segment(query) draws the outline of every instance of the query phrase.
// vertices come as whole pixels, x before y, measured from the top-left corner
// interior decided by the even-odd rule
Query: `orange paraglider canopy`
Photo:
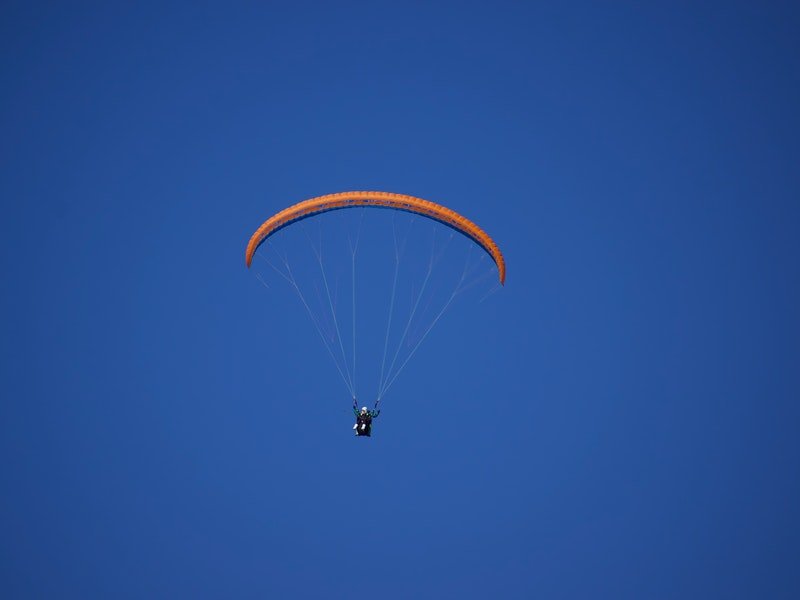
[[[249,240],[246,251],[246,265],[250,266],[254,255],[259,246],[276,231],[298,220],[328,211],[354,207],[366,207],[389,208],[414,213],[443,223],[475,241],[489,254],[497,266],[500,283],[504,284],[506,272],[504,258],[497,244],[476,224],[452,210],[433,202],[407,195],[375,191],[361,191],[359,192],[346,192],[324,195],[298,203],[279,212],[263,223]]]

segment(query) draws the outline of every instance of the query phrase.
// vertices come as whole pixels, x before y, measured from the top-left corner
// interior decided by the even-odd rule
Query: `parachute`
[[[503,256],[497,244],[481,229],[474,223],[452,210],[433,202],[407,195],[383,192],[368,191],[364,192],[345,192],[320,196],[301,202],[281,211],[263,223],[250,239],[246,251],[246,265],[250,267],[255,252],[264,241],[279,230],[300,220],[329,211],[355,207],[366,207],[387,208],[415,213],[443,223],[472,239],[488,253],[496,264],[501,285],[505,282],[506,269]]]
[[[363,366],[373,360],[375,375],[380,374],[375,401],[376,407],[454,300],[490,278],[496,269],[497,278],[493,288],[481,298],[480,303],[504,285],[506,274],[504,257],[496,243],[478,225],[454,211],[437,203],[407,195],[376,191],[351,191],[320,196],[289,206],[266,220],[250,238],[246,248],[245,261],[248,268],[252,268],[255,255],[271,268],[263,273],[267,277],[277,274],[299,298],[352,397],[356,400],[356,370],[370,372]],[[320,227],[316,241],[302,220],[336,210],[346,217],[357,208],[361,209],[356,231],[341,224],[349,219],[332,218],[314,219],[314,228]],[[369,244],[368,253],[358,263],[377,269],[357,293],[356,255],[363,236]],[[395,257],[392,278],[382,274],[393,270],[375,264],[381,256],[380,243],[392,243],[386,255]],[[340,259],[329,254],[337,248],[345,248],[343,242],[337,246],[335,236],[343,237],[346,232],[348,253]],[[379,214],[391,213],[391,236],[377,227],[386,219]],[[423,257],[426,238],[420,227],[431,233],[430,258]],[[421,259],[406,274],[400,266],[414,258]],[[385,336],[380,340],[381,327],[376,324],[388,313]],[[383,285],[388,289],[391,282],[391,299],[377,295]],[[350,314],[343,314],[341,307],[349,296],[352,301]],[[454,258],[442,257],[457,245],[462,253]],[[275,291],[257,269],[256,276],[271,293]],[[441,239],[442,224],[452,231],[446,242]],[[414,223],[422,238],[406,245],[413,236]],[[362,230],[365,213],[375,214]],[[483,251],[475,260],[471,250],[477,246]],[[446,282],[452,276],[456,283],[450,292]],[[314,263],[303,269],[303,256]],[[290,251],[281,252],[279,245],[290,244]],[[440,269],[438,282],[432,275],[435,267]],[[327,228],[323,254],[323,220]],[[408,220],[408,226],[398,227],[396,221]],[[310,282],[301,281],[304,276],[319,278]],[[350,285],[340,288],[339,282],[347,279]],[[315,261],[305,251],[310,245]],[[348,273],[330,273],[331,267]],[[458,266],[460,256],[464,258],[463,269]],[[365,210],[374,208],[392,209],[388,211]]]

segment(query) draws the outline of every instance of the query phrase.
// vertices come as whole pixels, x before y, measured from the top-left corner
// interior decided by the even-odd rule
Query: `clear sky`
[[[5,598],[423,598],[800,598],[800,405],[800,16],[793,2],[540,3],[454,2],[48,3],[4,1],[0,14],[0,452],[0,594]],[[508,262],[507,285],[481,303],[460,303],[446,314],[387,396],[372,439],[354,439],[349,395],[302,307],[286,289],[265,289],[244,264],[245,243],[260,222],[287,205],[323,193],[370,189],[410,194],[443,203],[480,224],[500,245]],[[377,275],[360,289],[387,285]]]

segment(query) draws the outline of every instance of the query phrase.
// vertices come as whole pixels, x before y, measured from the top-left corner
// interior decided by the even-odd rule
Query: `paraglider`
[[[246,263],[249,268],[255,251],[269,237],[281,229],[302,219],[333,210],[357,207],[366,207],[387,208],[415,213],[443,223],[472,239],[489,254],[497,266],[500,283],[504,285],[506,273],[504,258],[497,244],[481,229],[475,224],[452,210],[433,202],[407,195],[382,192],[346,192],[326,195],[301,202],[281,211],[263,223],[248,242],[246,253]]]
[[[373,420],[380,414],[379,403],[455,298],[482,281],[496,269],[498,283],[480,301],[504,285],[506,276],[505,260],[497,244],[478,225],[447,207],[414,196],[376,191],[354,191],[324,195],[289,206],[270,217],[253,233],[246,246],[245,261],[249,269],[261,245],[270,245],[258,255],[281,277],[298,296],[351,395],[356,422],[353,427],[356,436],[371,437]],[[390,335],[393,323],[398,326],[398,274],[406,238],[398,234],[393,216],[391,237],[384,233],[372,238],[393,240],[394,266],[390,300],[385,304],[388,315],[385,338],[369,356],[380,365],[380,378],[373,411],[363,406],[360,411],[356,399],[356,344],[357,332],[356,255],[358,250],[364,211],[362,209],[357,232],[346,230],[349,255],[347,260],[352,289],[345,292],[352,300],[352,315],[343,315],[337,305],[340,301],[339,272],[331,278],[326,271],[327,253],[324,260],[321,225],[316,243],[304,226],[302,220],[326,213],[352,208],[387,209],[410,215],[405,237],[415,221],[433,223],[429,258],[408,277],[411,294],[407,309],[408,316],[401,334]],[[432,288],[442,291],[444,284],[428,285],[434,268],[455,233],[467,239],[461,244],[466,248],[463,268],[449,266],[457,280],[451,292],[434,301]],[[318,264],[304,272],[289,261],[288,254],[279,252],[275,246],[276,234],[287,228],[291,232],[295,223],[299,223]],[[474,277],[477,268],[468,251],[476,246],[484,251],[477,259],[489,257],[492,263],[483,262],[484,274]],[[300,284],[294,273],[308,274],[318,267],[319,280],[310,285]],[[439,223],[451,229],[450,237],[436,248],[437,231],[442,229]],[[375,282],[382,278],[379,271],[367,289],[381,288]],[[352,336],[341,326],[351,318]],[[369,263],[380,253],[370,248]],[[373,315],[378,304],[368,303]],[[257,272],[258,278],[266,288],[270,287]],[[370,326],[365,332],[372,334],[377,328]],[[389,353],[390,338],[395,351]],[[275,257],[284,264],[276,266]],[[375,358],[382,353],[382,361]],[[428,245],[423,238],[422,247]]]
[[[356,418],[356,422],[353,427],[356,436],[371,436],[372,421],[380,415],[380,409],[369,410],[365,405],[359,412],[357,400],[353,399],[353,412]]]

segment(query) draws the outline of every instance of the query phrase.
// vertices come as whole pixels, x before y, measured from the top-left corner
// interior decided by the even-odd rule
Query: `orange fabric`
[[[304,201],[289,207],[277,213],[262,224],[249,240],[246,251],[246,265],[250,266],[256,250],[275,230],[299,218],[339,208],[370,206],[392,208],[411,212],[446,223],[474,240],[486,250],[497,265],[500,283],[504,285],[506,270],[504,259],[497,244],[476,224],[450,209],[435,203],[407,195],[373,191],[346,192],[324,195]]]

